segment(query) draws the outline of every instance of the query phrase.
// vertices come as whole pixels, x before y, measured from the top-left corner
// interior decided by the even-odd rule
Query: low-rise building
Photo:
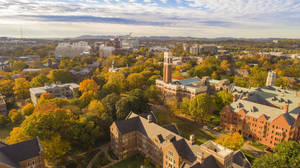
[[[221,127],[228,131],[241,133],[245,137],[259,142],[270,147],[274,147],[283,141],[295,140],[296,141],[300,140],[300,95],[298,91],[283,89],[273,86],[267,86],[263,88],[245,88],[234,86],[230,89],[234,97],[233,103],[225,107],[221,112]]]
[[[181,136],[171,127],[162,127],[155,123],[151,115],[149,115],[145,118],[133,113],[132,113],[124,120],[116,121],[110,126],[111,144],[112,151],[119,159],[123,159],[139,153],[148,158],[151,162],[159,167],[168,168],[246,168],[250,168],[251,166],[249,162],[241,151],[233,151],[212,141],[208,141],[201,145],[196,145],[194,135],[191,135],[189,141]]]
[[[7,115],[7,107],[5,99],[3,95],[0,95],[0,114],[5,115]]]
[[[44,168],[45,166],[43,153],[43,149],[40,143],[38,138],[37,138],[30,140],[10,145],[0,142],[0,167],[3,168]]]
[[[74,95],[74,91],[78,89],[79,87],[79,85],[75,83],[67,83],[65,84],[55,84],[47,85],[43,87],[31,88],[29,89],[32,103],[35,105],[37,104],[38,100],[43,93],[50,93],[53,97],[68,98],[72,98]]]

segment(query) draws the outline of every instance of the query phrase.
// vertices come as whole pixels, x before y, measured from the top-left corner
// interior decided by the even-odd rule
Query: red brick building
[[[228,131],[241,133],[246,138],[252,139],[270,147],[274,147],[282,141],[295,140],[300,140],[300,97],[296,91],[283,89],[273,86],[269,86],[262,88],[243,88],[234,86],[231,90],[234,96],[233,103],[225,107],[221,112],[221,126]]]
[[[160,126],[154,121],[153,115],[149,115],[145,118],[136,114],[132,113],[124,120],[116,121],[110,126],[111,142],[111,147],[113,152],[119,159],[123,159],[129,157],[138,153],[141,154],[150,160],[155,166],[166,168],[250,168],[250,164],[241,151],[233,151],[222,146],[212,141],[208,141],[201,145],[197,145],[195,137],[192,134],[188,140],[179,135],[179,132],[176,128],[176,126]]]

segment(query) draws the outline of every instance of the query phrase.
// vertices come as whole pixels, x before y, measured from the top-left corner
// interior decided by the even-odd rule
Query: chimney
[[[152,115],[148,115],[147,118],[147,119],[150,124],[153,120],[152,119]]]
[[[233,102],[236,102],[237,100],[238,95],[236,93],[233,97]]]
[[[249,94],[247,93],[245,97],[248,99],[249,98]]]
[[[191,134],[190,137],[189,141],[191,145],[192,143],[192,146],[195,142],[195,138],[194,134]]]
[[[287,113],[289,109],[289,105],[287,104],[285,104],[284,109],[285,112]]]

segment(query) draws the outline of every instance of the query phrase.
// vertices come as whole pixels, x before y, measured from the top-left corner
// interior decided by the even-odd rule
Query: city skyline
[[[203,37],[211,38],[220,37],[251,38],[300,38],[300,2],[296,0],[287,0],[283,1],[273,0],[264,0],[258,1],[252,0],[226,1],[212,0],[109,0],[57,0],[53,1],[45,0],[0,0],[0,36],[4,36],[21,37],[21,33],[24,38],[44,38],[67,37],[74,37],[87,34],[90,35],[112,35],[127,34],[132,32],[137,36],[180,36]]]

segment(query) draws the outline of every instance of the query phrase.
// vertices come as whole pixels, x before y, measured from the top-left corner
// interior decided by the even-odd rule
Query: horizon
[[[251,0],[244,0],[236,1],[226,0],[221,2],[217,0],[113,0],[17,0],[0,0],[0,36],[10,37],[35,38],[73,38],[84,35],[100,36],[121,35],[132,33],[137,37],[146,36],[189,37],[196,38],[249,38],[253,39],[262,38],[277,38],[300,39],[300,1],[294,0],[279,1],[275,0],[263,0],[259,1]]]

